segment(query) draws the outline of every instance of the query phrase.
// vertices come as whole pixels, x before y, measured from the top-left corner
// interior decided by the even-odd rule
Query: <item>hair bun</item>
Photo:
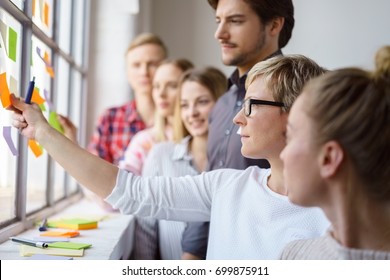
[[[376,52],[375,59],[375,68],[376,66],[375,76],[390,78],[390,46],[388,45],[382,47]]]

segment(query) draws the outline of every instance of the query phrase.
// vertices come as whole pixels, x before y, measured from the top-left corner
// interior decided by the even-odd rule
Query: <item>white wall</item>
[[[216,26],[213,9],[208,5],[207,0],[140,0],[140,12],[138,16],[134,16],[129,9],[136,0],[92,0],[92,22],[90,54],[89,99],[88,108],[87,135],[90,135],[97,117],[106,107],[120,104],[129,99],[129,88],[126,81],[124,58],[123,54],[134,33],[141,31],[151,31],[161,36],[167,44],[171,57],[185,57],[190,59],[198,66],[212,65],[219,67],[228,75],[232,72],[234,68],[224,66],[221,62],[219,46],[213,36]],[[296,23],[291,41],[284,50],[284,53],[299,53],[309,56],[325,67],[332,69],[345,66],[353,66],[372,67],[373,55],[378,47],[385,44],[390,44],[390,0],[293,0],[295,8],[295,15]],[[139,22],[134,27],[134,19]]]
[[[131,98],[131,92],[126,79],[125,56],[125,52],[130,42],[137,32],[139,27],[138,18],[136,14],[139,9],[138,0],[95,0],[91,2],[91,23],[89,51],[88,91],[87,118],[86,126],[87,132],[87,142],[89,142],[91,134],[95,126],[98,117],[106,108],[123,103]]]
[[[377,49],[381,46],[390,43],[390,1],[388,0],[313,0],[294,0],[296,25],[294,29],[292,38],[287,46],[284,50],[285,53],[300,53],[308,56],[312,58],[322,65],[330,69],[348,66],[355,66],[373,68],[373,57]]]

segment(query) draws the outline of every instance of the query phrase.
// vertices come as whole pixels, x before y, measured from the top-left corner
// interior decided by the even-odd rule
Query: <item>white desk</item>
[[[134,220],[133,216],[129,216],[106,212],[94,203],[83,200],[71,206],[64,211],[51,218],[67,217],[79,215],[81,216],[92,215],[107,215],[108,217],[98,223],[98,228],[89,230],[80,230],[80,236],[72,238],[71,241],[92,244],[92,247],[84,250],[84,257],[74,257],[75,260],[96,260],[119,259],[127,259],[132,251],[134,231]],[[0,245],[0,260],[8,260],[29,259],[19,255],[19,245],[11,241],[6,241]],[[17,236],[28,238],[39,236],[39,230],[35,228],[22,233]]]

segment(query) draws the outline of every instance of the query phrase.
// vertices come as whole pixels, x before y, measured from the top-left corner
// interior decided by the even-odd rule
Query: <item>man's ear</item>
[[[277,17],[272,20],[271,20],[269,24],[270,28],[270,34],[274,36],[278,35],[282,29],[285,21],[284,17]]]
[[[338,142],[334,141],[329,141],[324,144],[321,149],[320,154],[319,163],[320,169],[320,173],[323,178],[329,178],[333,176],[339,171],[341,164],[345,157],[344,151],[340,144]]]

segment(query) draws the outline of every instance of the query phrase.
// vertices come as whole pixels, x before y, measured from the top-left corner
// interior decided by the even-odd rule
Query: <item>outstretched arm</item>
[[[65,170],[81,184],[103,198],[108,196],[111,192],[115,185],[118,171],[117,167],[93,155],[79,146],[51,127],[43,115],[39,107],[35,104],[27,104],[12,94],[11,99],[12,106],[9,109],[14,111],[13,120],[13,126],[20,129],[22,135],[30,139],[34,139],[39,142],[52,158],[58,162]]]

